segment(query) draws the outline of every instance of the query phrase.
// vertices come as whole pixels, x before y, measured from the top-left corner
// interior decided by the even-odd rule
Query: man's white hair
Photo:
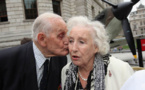
[[[92,21],[87,18],[88,17],[82,16],[77,16],[70,18],[67,23],[68,30],[68,34],[70,33],[70,29],[71,31],[73,27],[78,26],[82,26],[88,28],[89,28],[89,31],[90,29],[92,33],[91,33],[94,40],[94,42],[98,49],[98,52],[96,53],[101,53],[99,54],[104,55],[108,53],[110,49],[108,38],[108,36],[105,29],[103,24],[98,21]]]
[[[37,40],[37,36],[39,32],[47,33],[47,36],[52,29],[52,25],[53,27],[52,22],[57,22],[58,20],[62,20],[62,17],[56,14],[49,12],[45,12],[47,13],[44,13],[37,17],[34,22],[32,26],[32,36],[33,40]],[[59,19],[57,20],[52,20],[54,19]]]

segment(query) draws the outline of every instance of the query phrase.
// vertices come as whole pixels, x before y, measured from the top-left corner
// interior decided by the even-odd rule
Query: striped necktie
[[[48,70],[49,60],[47,58],[46,60],[43,65],[44,65],[43,76],[40,83],[40,90],[47,90],[48,82]]]

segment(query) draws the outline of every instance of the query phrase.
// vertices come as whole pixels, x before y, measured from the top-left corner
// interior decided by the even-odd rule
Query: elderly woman
[[[62,89],[65,90],[91,90],[119,90],[120,88],[127,79],[132,75],[133,71],[131,67],[126,63],[106,54],[109,52],[109,47],[108,38],[105,30],[103,25],[100,22],[96,21],[91,21],[86,18],[88,17],[79,16],[77,17],[72,17],[68,22],[68,26],[69,34],[68,32],[69,38],[69,49],[70,55],[72,62],[67,64],[63,69],[62,72]],[[106,75],[105,73],[106,70]]]

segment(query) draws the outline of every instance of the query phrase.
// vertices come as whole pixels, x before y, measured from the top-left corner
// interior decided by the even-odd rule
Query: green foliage
[[[123,47],[122,45],[123,49],[129,49],[129,46],[128,45],[124,45]]]
[[[127,43],[126,45],[122,46],[124,50],[125,49],[129,49],[129,47]],[[135,41],[135,46],[137,49],[137,43]]]

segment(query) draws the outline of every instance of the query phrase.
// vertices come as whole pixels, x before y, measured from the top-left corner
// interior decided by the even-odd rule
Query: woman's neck
[[[78,71],[82,76],[84,78],[88,78],[89,75],[91,70],[93,69],[93,65],[86,67],[78,67]]]
[[[92,61],[89,61],[86,65],[78,66],[78,70],[83,74],[89,74],[90,72],[93,68],[93,66],[94,60],[90,60]]]
[[[84,89],[86,87],[88,78],[90,73],[93,68],[93,67],[86,68],[82,68],[78,67],[78,76],[82,86]]]

